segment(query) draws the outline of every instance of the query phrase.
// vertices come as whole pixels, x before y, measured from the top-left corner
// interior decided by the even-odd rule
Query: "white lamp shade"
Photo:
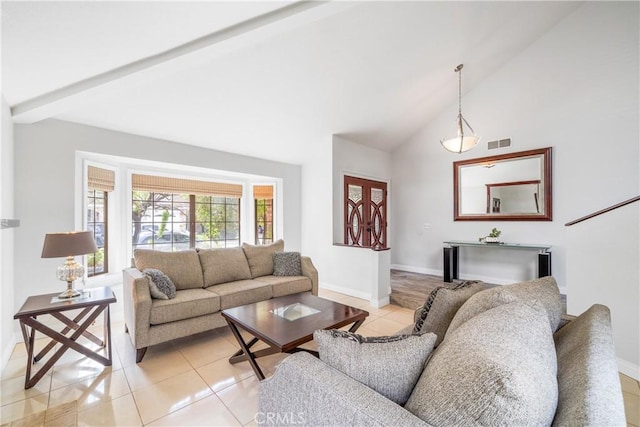
[[[459,136],[445,140],[441,140],[442,146],[447,150],[454,153],[460,153],[465,152],[473,148],[479,143],[480,137],[474,135],[470,136]]]

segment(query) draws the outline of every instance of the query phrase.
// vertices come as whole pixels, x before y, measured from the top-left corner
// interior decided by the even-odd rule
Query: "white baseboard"
[[[373,300],[371,294],[366,292],[354,290],[349,288],[338,286],[324,282],[320,282],[319,285],[320,288],[332,291],[351,296],[361,299],[367,300],[372,306],[376,308],[380,308],[390,304],[390,298],[387,294],[387,296],[377,300]],[[392,289],[388,288],[388,294],[390,295]]]
[[[362,299],[369,300],[371,299],[371,294],[367,292],[360,291],[340,286],[334,285],[324,282],[320,282],[318,287],[325,289],[336,292],[351,296]]]
[[[620,373],[621,373],[636,380],[636,381],[640,381],[640,366],[634,364],[620,358],[617,358],[618,369]]]
[[[431,269],[406,265],[394,264],[390,268],[404,271],[432,275],[436,276],[443,277],[443,271],[441,270]],[[461,280],[481,280],[487,283],[503,285],[517,282],[519,280],[512,280],[508,279],[485,276],[473,275],[474,276],[461,274],[459,278]]]
[[[390,304],[390,299],[387,295],[387,297],[377,300],[370,300],[371,307],[372,306],[376,308],[380,308]]]
[[[438,276],[442,276],[443,274],[442,270],[437,270],[429,269],[421,267],[416,267],[407,265],[397,264],[391,264],[390,268],[392,269],[416,273],[433,275]]]

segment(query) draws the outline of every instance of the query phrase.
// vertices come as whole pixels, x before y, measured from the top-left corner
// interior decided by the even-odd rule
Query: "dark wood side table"
[[[84,291],[82,296],[71,300],[56,302],[52,302],[53,298],[57,297],[58,293],[33,296],[29,297],[13,318],[19,320],[28,356],[25,379],[25,389],[33,387],[53,366],[68,349],[72,349],[106,366],[110,366],[112,362],[111,335],[109,309],[109,305],[117,301],[110,287],[91,288]],[[97,317],[104,312],[104,336],[102,340],[86,330]],[[50,315],[66,325],[59,333],[37,320],[37,316]],[[39,353],[34,356],[34,343],[36,330],[53,339]],[[77,339],[82,336],[107,350],[107,358],[89,348],[78,343]],[[61,343],[61,347],[50,357],[40,369],[31,376],[32,365],[39,362],[57,343]],[[73,318],[68,316],[66,312],[72,310],[81,310]]]

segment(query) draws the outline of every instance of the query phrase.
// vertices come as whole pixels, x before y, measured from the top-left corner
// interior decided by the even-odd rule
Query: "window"
[[[256,243],[261,245],[273,243],[274,239],[273,221],[274,215],[273,192],[273,186],[269,185],[262,185],[260,186],[254,186],[255,216],[255,239]]]
[[[115,171],[89,166],[87,178],[88,185],[87,218],[86,226],[88,231],[92,232],[98,251],[87,256],[87,267],[88,277],[108,273],[108,192],[113,191],[115,184]]]
[[[133,247],[145,248],[168,251],[189,249],[191,246],[189,229],[190,207],[189,194],[158,193],[141,191],[132,191]]]
[[[240,199],[228,197],[195,196],[196,204],[196,248],[236,247],[240,245]]]
[[[132,239],[133,248],[145,248],[166,251],[184,250],[191,248],[219,248],[240,246],[240,198],[242,194],[242,186],[238,185],[143,175],[132,175],[132,218],[133,222]]]
[[[344,241],[345,245],[378,248],[386,248],[387,244],[386,237],[387,222],[386,211],[387,186],[385,182],[380,182],[354,177],[344,176]]]

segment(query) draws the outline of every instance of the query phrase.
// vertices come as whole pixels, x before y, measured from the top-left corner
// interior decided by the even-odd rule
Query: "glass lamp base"
[[[59,299],[67,299],[77,297],[83,294],[79,291],[78,291],[73,288],[73,282],[68,282],[67,285],[67,289],[60,294],[58,296]]]

